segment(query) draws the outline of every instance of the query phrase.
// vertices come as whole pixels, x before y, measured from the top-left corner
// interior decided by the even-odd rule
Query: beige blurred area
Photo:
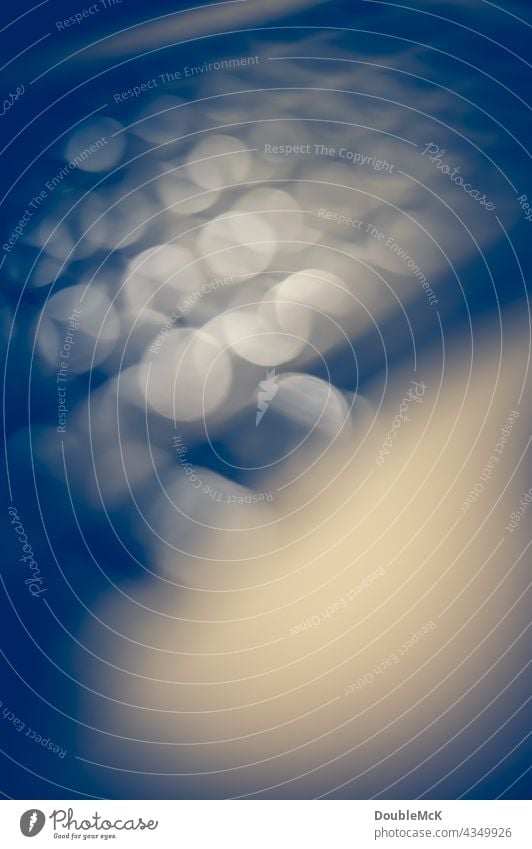
[[[104,731],[85,751],[86,766],[112,792],[143,797],[143,787],[162,797],[178,792],[197,797],[241,796],[303,798],[326,794],[366,798],[387,791],[390,798],[401,798],[403,775],[410,773],[409,793],[421,793],[464,759],[505,721],[510,709],[503,690],[525,663],[523,641],[517,641],[525,625],[527,515],[513,534],[504,529],[528,486],[529,394],[523,393],[529,358],[529,319],[523,309],[476,332],[473,355],[469,337],[445,334],[445,346],[418,355],[417,373],[405,367],[389,374],[384,403],[379,406],[382,380],[365,389],[364,414],[351,416],[319,461],[315,442],[295,453],[278,471],[264,472],[261,488],[276,495],[269,504],[212,506],[208,522],[221,528],[202,559],[164,552],[160,559],[174,562],[173,584],[166,569],[140,586],[132,583],[110,593],[93,612],[108,629],[88,620],[81,641],[105,663],[80,650],[79,667],[87,684],[106,699],[87,697],[83,721]],[[424,384],[422,402],[412,404],[381,467],[375,460],[412,379]],[[481,494],[466,512],[460,508],[482,476],[512,409],[519,412]],[[361,590],[360,585],[377,569],[378,577]],[[371,683],[349,686],[372,676]]]

